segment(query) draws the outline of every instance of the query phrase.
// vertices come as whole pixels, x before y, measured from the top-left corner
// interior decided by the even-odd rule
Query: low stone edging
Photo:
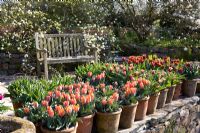
[[[3,131],[1,132],[5,132],[5,130],[11,131],[13,133],[36,133],[36,130],[34,124],[31,122],[18,117],[4,116],[0,116],[0,133],[2,129]]]
[[[197,95],[193,97],[180,99],[173,101],[169,104],[167,104],[164,108],[157,110],[155,114],[149,115],[147,116],[145,120],[135,122],[132,128],[128,129],[122,129],[117,132],[120,133],[162,133],[167,132],[165,133],[171,132],[169,133],[174,132],[174,133],[179,132],[185,132],[196,133],[200,132],[200,99]]]

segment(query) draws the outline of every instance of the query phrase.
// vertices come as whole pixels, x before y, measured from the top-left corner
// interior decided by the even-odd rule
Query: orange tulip
[[[72,110],[72,106],[69,106],[65,107],[65,109],[67,114],[71,114]]]
[[[27,114],[31,111],[30,110],[28,107],[24,107],[23,110],[24,113]]]
[[[49,117],[53,117],[54,116],[54,112],[52,108],[49,106],[47,108],[47,112],[49,116]]]
[[[101,102],[103,106],[104,104],[104,107],[107,103],[107,102],[106,98],[103,98]]]

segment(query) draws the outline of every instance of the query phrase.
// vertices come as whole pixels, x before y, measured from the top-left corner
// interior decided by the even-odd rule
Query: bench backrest
[[[84,38],[83,34],[40,34],[36,33],[35,36],[36,44],[36,48],[41,49],[47,49],[47,57],[53,58],[56,57],[68,57],[86,55],[87,53],[84,49]],[[42,53],[41,52],[37,52],[37,57],[38,59],[43,57]]]

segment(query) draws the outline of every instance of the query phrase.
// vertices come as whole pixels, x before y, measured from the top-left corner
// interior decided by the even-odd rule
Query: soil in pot
[[[194,96],[196,92],[197,85],[197,81],[195,80],[185,80],[183,83],[183,95],[190,97]]]
[[[77,132],[78,133],[91,133],[92,132],[93,120],[95,114],[91,114],[93,115],[83,116],[85,117],[79,117],[78,125]]]
[[[150,95],[149,102],[148,100],[148,105],[147,114],[152,114],[156,111],[157,103],[158,105],[158,100],[160,93],[161,92],[157,92],[157,93]]]
[[[53,131],[43,127],[42,125],[41,128],[42,133],[76,133],[78,125],[78,123],[75,123],[77,124],[73,127],[62,130],[58,131]]]
[[[96,132],[99,133],[115,133],[119,130],[118,129],[120,118],[120,114],[121,116],[122,109],[119,110],[119,111],[111,113],[105,113],[97,112],[96,115]]]
[[[163,108],[165,105],[166,100],[168,91],[168,89],[165,89],[161,91],[160,94],[159,98],[158,99],[157,109]]]
[[[124,129],[132,127],[132,126],[134,122],[136,111],[138,103],[138,102],[135,104],[124,106],[122,108],[122,114],[121,112],[119,127]]]
[[[147,111],[148,105],[149,96],[147,97],[146,97],[138,101],[138,106],[137,106],[135,119],[136,121],[145,119]]]
[[[175,89],[175,87],[177,86],[173,85],[169,88],[167,95],[166,103],[171,103],[174,95]]]
[[[180,82],[180,83],[176,85],[174,94],[173,99],[174,100],[178,99],[180,97],[181,93],[182,82]]]

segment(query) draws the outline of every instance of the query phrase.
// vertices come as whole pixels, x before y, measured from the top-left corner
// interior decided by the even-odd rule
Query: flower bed
[[[54,80],[50,83],[46,81],[40,81],[34,94],[30,95],[27,94],[36,82],[30,83],[31,79],[28,80],[28,86],[26,83],[20,81],[20,89],[18,84],[14,83],[9,86],[9,90],[11,94],[15,94],[15,90],[18,90],[16,101],[23,103],[21,108],[16,111],[20,117],[26,117],[36,125],[40,124],[43,132],[48,130],[51,131],[61,131],[70,129],[71,132],[80,132],[87,128],[90,133],[94,125],[96,132],[117,132],[118,128],[130,128],[135,120],[139,121],[145,119],[146,114],[153,114],[156,110],[156,108],[161,108],[172,101],[173,99],[177,99],[182,93],[187,96],[191,96],[195,95],[196,83],[193,79],[199,75],[199,67],[188,63],[178,59],[171,59],[168,57],[160,58],[154,55],[147,56],[145,55],[141,56],[131,56],[128,58],[123,58],[123,64],[111,63],[106,63],[88,64],[85,66],[79,66],[76,70],[76,79],[72,80],[68,80],[71,78],[63,78],[61,83],[59,79]],[[183,81],[184,86],[183,87],[183,91],[180,90],[180,85]],[[95,113],[96,115],[95,124],[93,125],[93,119]],[[91,124],[86,128],[86,122]],[[132,124],[124,124],[124,121]],[[76,123],[79,123],[78,129]],[[44,88],[45,91],[41,92]],[[21,95],[22,92],[25,95]],[[80,127],[83,128],[81,131]],[[26,91],[24,92],[24,87]]]

